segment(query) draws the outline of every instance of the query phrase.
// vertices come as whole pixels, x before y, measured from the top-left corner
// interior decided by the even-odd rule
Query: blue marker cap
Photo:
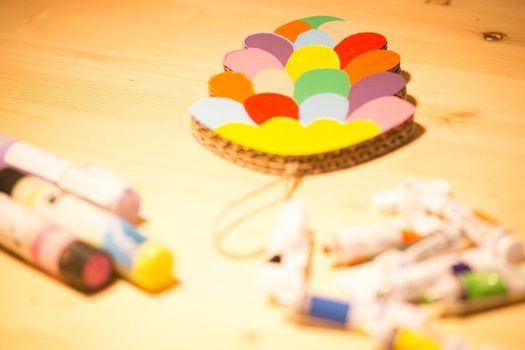
[[[461,262],[459,262],[451,266],[452,273],[455,275],[461,275],[465,273],[470,272],[472,271],[469,265],[465,263]]]
[[[350,317],[351,305],[347,302],[341,300],[333,299],[328,298],[319,296],[313,296],[309,298],[309,303],[308,307],[306,311],[309,316],[321,319],[338,323],[345,325],[349,323]]]

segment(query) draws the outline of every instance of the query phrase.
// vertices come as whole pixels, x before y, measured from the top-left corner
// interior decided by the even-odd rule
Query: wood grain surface
[[[228,163],[199,146],[190,135],[189,104],[207,95],[207,78],[221,70],[223,53],[239,48],[245,35],[259,31],[269,31],[290,20],[319,13],[345,17],[363,31],[377,31],[389,39],[389,48],[401,54],[403,67],[411,76],[407,91],[417,102],[416,120],[426,131],[413,143],[386,156],[352,169],[305,179],[297,194],[309,211],[316,240],[321,241],[335,227],[366,222],[379,217],[370,206],[372,192],[391,187],[407,176],[444,177],[452,182],[458,197],[504,222],[525,239],[525,66],[525,2],[521,0],[469,0],[279,1],[69,0],[0,0],[0,132],[23,139],[73,160],[100,164],[128,178],[143,196],[144,231],[171,247],[176,255],[178,284],[162,294],[150,295],[121,280],[97,296],[85,297],[0,250],[0,349],[374,349],[372,339],[344,331],[296,325],[285,310],[270,306],[257,285],[257,272],[262,260],[231,261],[219,255],[212,246],[210,228],[217,213],[232,200],[274,179]],[[465,318],[436,321],[435,327],[477,341],[524,347],[525,305],[517,305]],[[243,249],[264,243],[275,220],[275,209],[245,224],[236,234],[235,242]],[[311,285],[321,292],[341,294],[330,260],[316,251]],[[485,41],[482,32],[497,31],[506,34],[502,41]],[[281,188],[262,196],[254,202],[282,194]]]

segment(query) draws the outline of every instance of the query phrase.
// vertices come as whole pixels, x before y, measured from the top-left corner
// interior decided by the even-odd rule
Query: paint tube
[[[308,230],[306,213],[302,205],[296,201],[288,201],[284,205],[279,215],[277,223],[271,234],[270,240],[265,255],[265,262],[259,274],[259,281],[261,286],[274,302],[283,306],[289,306],[294,304],[302,297],[307,281],[312,245],[310,234]]]

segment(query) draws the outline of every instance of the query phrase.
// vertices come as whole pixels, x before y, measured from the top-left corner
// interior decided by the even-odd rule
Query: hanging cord
[[[284,177],[270,182],[257,189],[251,191],[234,200],[224,207],[224,208],[217,216],[212,226],[212,231],[214,246],[220,254],[232,259],[243,259],[252,258],[261,255],[266,248],[263,246],[247,252],[233,252],[224,247],[224,240],[234,229],[247,220],[269,209],[278,204],[290,199],[298,188],[302,181],[302,177]],[[228,216],[237,208],[256,196],[265,192],[278,185],[284,183],[286,187],[285,195],[279,197],[261,205],[256,208],[225,223]]]

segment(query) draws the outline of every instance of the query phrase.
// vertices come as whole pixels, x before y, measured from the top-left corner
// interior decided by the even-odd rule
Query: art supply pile
[[[58,157],[24,142],[0,135],[0,245],[76,288],[86,292],[94,292],[108,285],[115,269],[119,275],[143,289],[150,291],[159,291],[170,285],[173,280],[172,274],[173,260],[171,252],[165,247],[147,238],[133,225],[139,220],[140,198],[124,179],[96,166],[83,166]]]
[[[262,285],[275,302],[288,308],[300,317],[329,323],[363,332],[376,338],[382,349],[417,350],[479,349],[462,340],[432,332],[430,324],[435,317],[469,314],[525,300],[525,269],[523,243],[504,226],[478,212],[452,195],[450,184],[443,180],[422,181],[417,179],[406,179],[395,189],[377,193],[373,199],[374,206],[386,213],[394,215],[390,221],[336,230],[324,245],[324,251],[333,256],[336,266],[349,265],[345,270],[338,269],[338,275],[346,297],[337,299],[311,293],[308,287],[308,275],[312,244],[305,213],[300,203],[294,201],[286,203],[271,238],[261,276]]]

